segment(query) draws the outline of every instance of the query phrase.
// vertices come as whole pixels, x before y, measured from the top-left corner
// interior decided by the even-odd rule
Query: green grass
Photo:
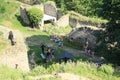
[[[97,69],[97,65],[93,63],[85,62],[84,62],[80,60],[76,61],[78,62],[69,62],[65,64],[66,63],[62,63],[60,64],[56,63],[49,65],[45,65],[48,67],[46,68],[45,66],[41,65],[38,66],[28,73],[20,71],[21,70],[12,69],[5,66],[0,66],[0,79],[3,80],[20,80],[18,79],[27,80],[31,80],[29,76],[39,76],[45,74],[52,74],[57,72],[64,73],[74,73],[75,75],[79,75],[81,78],[81,76],[85,78],[86,79],[88,78],[94,80],[119,80],[120,78],[120,77],[115,75],[115,72],[113,68],[109,65],[104,65],[99,69]],[[40,80],[62,80],[59,78],[43,78]]]
[[[4,33],[0,31],[0,36]]]
[[[82,21],[90,22],[92,24],[105,24],[109,21],[101,19],[97,18],[90,18],[79,14],[73,11],[70,11],[69,13],[71,18]]]
[[[76,62],[71,62],[71,61],[67,63],[63,63],[59,64],[60,63],[54,63],[50,65],[40,65],[38,66],[28,73],[20,71],[21,70],[12,69],[5,66],[0,65],[0,79],[3,80],[20,80],[18,79],[27,80],[31,80],[29,76],[39,76],[45,74],[53,74],[57,72],[64,73],[74,73],[76,75],[84,77],[85,79],[98,80],[119,80],[120,78],[120,77],[116,75],[116,73],[111,65],[102,65],[102,67],[98,69],[97,70],[97,65],[93,63],[85,62],[81,61],[83,60],[79,60]],[[59,78],[43,78],[40,80],[62,80]]]
[[[63,72],[73,73],[80,76],[85,76],[83,77],[88,78],[94,80],[119,80],[120,78],[120,77],[115,76],[113,72],[114,72],[114,69],[109,65],[104,65],[99,69],[97,69],[97,65],[93,63],[78,61],[76,63],[74,62],[69,62],[65,64],[66,63],[60,63],[62,64],[55,63],[49,66],[48,65],[46,69],[44,66],[39,66],[32,70],[30,74],[30,75],[34,76],[44,74],[50,74],[58,72],[60,72],[65,73]]]
[[[0,21],[7,20],[11,18],[12,18],[13,13],[19,8],[19,4],[11,2],[12,0],[11,1],[5,0],[0,0],[0,7],[1,5],[0,10]]]
[[[70,41],[66,38],[64,38],[64,46],[69,47],[74,49],[83,50],[82,44],[78,42],[75,41],[69,42]]]
[[[56,35],[65,35],[69,33],[71,33],[69,32],[73,29],[69,26],[63,27],[56,27],[51,24],[48,24],[44,26],[44,31],[45,31],[51,34]]]
[[[22,78],[23,76],[21,71],[13,69],[11,69],[5,66],[1,66],[0,64],[0,80],[17,80]]]

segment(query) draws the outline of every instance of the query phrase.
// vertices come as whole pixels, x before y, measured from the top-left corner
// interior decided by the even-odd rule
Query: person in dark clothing
[[[51,48],[48,48],[47,52],[46,53],[46,62],[49,62],[51,60],[50,56],[51,52]]]
[[[55,54],[56,48],[52,48],[51,50],[51,54],[50,55],[52,59],[55,59]]]
[[[12,30],[11,32],[10,30],[8,38],[11,42],[11,45],[15,45],[15,42],[13,40],[14,38]]]
[[[42,53],[45,54],[44,49],[46,46],[45,47],[44,43],[40,43],[42,44],[40,45]]]

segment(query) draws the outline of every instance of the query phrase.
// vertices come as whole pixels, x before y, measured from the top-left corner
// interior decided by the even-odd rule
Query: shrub
[[[44,68],[46,67],[41,66],[39,66],[35,68],[31,71],[31,75],[35,76],[38,75],[43,74],[47,74],[48,73],[47,69]]]
[[[54,64],[53,63],[50,67],[49,65],[48,71],[51,73],[62,72],[60,69],[61,69],[60,64],[56,64],[58,63]]]
[[[100,69],[107,74],[112,75],[114,71],[114,69],[109,65],[103,65]]]
[[[2,67],[0,64],[0,80],[18,80],[22,78],[23,76],[21,71],[15,69],[11,69],[7,67],[2,65]],[[2,74],[1,75],[1,73],[2,73]]]
[[[41,22],[43,17],[43,13],[40,9],[36,8],[32,8],[28,10],[28,14],[30,21],[32,24],[33,25],[37,25]]]

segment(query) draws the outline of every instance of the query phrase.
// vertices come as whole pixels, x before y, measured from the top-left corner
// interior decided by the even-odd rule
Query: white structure
[[[44,21],[48,21],[49,20],[54,22],[55,24],[56,20],[56,17],[51,16],[46,14],[44,14],[42,21],[41,26],[44,26]]]

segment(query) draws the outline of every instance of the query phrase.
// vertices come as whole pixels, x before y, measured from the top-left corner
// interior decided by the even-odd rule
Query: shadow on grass
[[[23,21],[20,15],[19,14],[15,14],[15,16],[17,19],[22,25],[23,26],[30,26],[25,23]]]

